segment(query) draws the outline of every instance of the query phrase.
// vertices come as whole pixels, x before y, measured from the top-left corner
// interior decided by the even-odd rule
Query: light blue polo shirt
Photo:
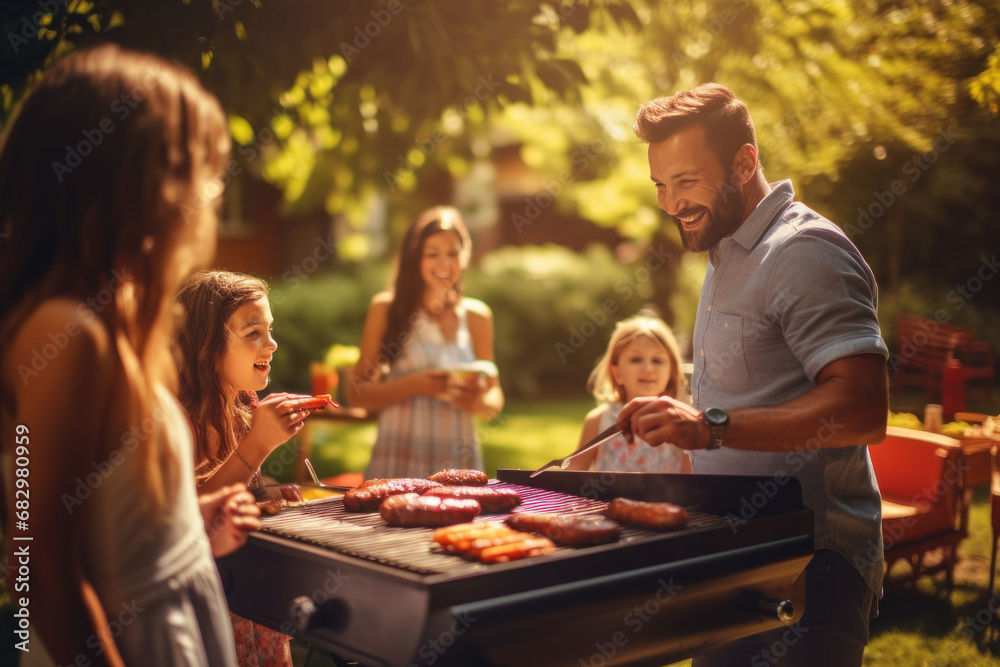
[[[877,284],[862,255],[838,226],[796,201],[790,180],[772,184],[772,189],[731,237],[725,238],[709,251],[709,262],[701,294],[693,339],[692,399],[695,406],[731,409],[783,404],[815,388],[818,371],[837,359],[869,352],[889,357],[877,320]],[[815,547],[837,551],[855,565],[873,592],[880,594],[883,575],[880,496],[866,445],[821,449],[820,445],[840,426],[831,417],[816,424],[816,436],[793,452],[754,452],[725,448],[691,452],[695,473],[764,475],[781,485],[793,476],[801,481],[804,504],[815,511]],[[752,514],[754,505],[748,503],[741,513]],[[766,494],[750,500],[766,503]],[[740,516],[730,523],[738,530]]]

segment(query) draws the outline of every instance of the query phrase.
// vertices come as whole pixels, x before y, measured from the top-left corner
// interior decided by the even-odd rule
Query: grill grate
[[[276,515],[261,518],[261,523],[265,532],[323,547],[344,554],[422,574],[453,574],[486,570],[490,566],[469,561],[441,550],[432,541],[433,528],[404,528],[388,526],[377,513],[355,513],[344,510],[342,498],[338,497],[284,510]],[[523,500],[514,512],[576,514],[601,513],[607,507],[604,502],[511,483],[491,481],[489,486],[496,488],[513,488]],[[726,522],[723,517],[695,512],[688,508],[692,518],[687,530],[711,527]],[[651,531],[622,525],[620,542],[629,542],[661,534]],[[475,521],[501,521],[506,515],[489,514],[478,517]],[[553,554],[574,551],[567,547],[559,547]]]

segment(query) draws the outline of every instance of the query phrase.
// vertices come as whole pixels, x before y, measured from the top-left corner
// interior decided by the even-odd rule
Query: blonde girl
[[[637,397],[665,395],[677,398],[682,394],[681,360],[677,344],[671,331],[663,321],[655,317],[637,316],[618,323],[611,337],[606,351],[589,376],[588,387],[600,404],[585,417],[580,444],[587,442],[614,423],[624,404]],[[621,435],[595,449],[572,460],[570,469],[586,469],[592,467],[596,470],[670,473],[691,472],[691,464],[687,452],[668,444],[653,448],[640,440],[629,443]]]

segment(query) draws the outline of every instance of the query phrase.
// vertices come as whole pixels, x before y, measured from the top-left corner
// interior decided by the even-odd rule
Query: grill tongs
[[[552,460],[530,474],[528,478],[533,478],[542,472],[551,468],[557,467],[561,470],[566,469],[573,458],[598,446],[609,440],[621,432],[617,425],[613,424],[587,443],[579,447],[570,454],[563,458]]]

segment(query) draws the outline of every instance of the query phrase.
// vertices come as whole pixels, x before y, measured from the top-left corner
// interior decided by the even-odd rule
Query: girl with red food
[[[284,393],[273,393],[259,401],[256,392],[267,388],[272,357],[277,345],[272,335],[273,320],[268,299],[268,286],[262,280],[244,274],[222,271],[203,271],[186,280],[176,299],[183,309],[184,322],[177,330],[175,349],[180,371],[180,400],[188,415],[195,438],[196,476],[202,493],[236,482],[248,482],[252,488],[261,482],[260,467],[269,454],[301,429],[309,411],[297,408],[301,396]],[[240,667],[292,666],[288,637],[268,628],[231,614]]]

